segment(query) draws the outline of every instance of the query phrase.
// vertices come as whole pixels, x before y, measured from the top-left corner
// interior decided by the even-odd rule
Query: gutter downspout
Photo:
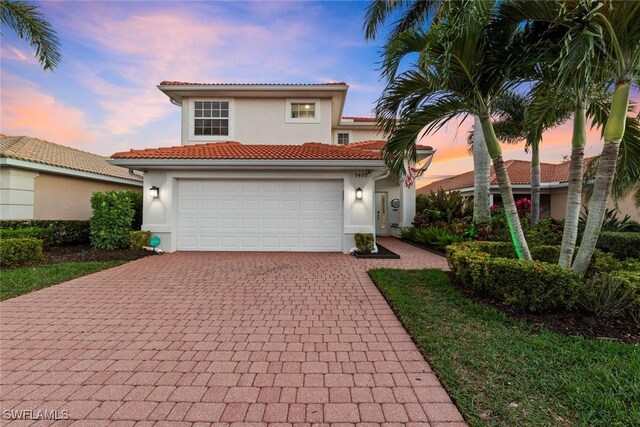
[[[373,215],[373,219],[374,233],[373,231],[374,239],[374,245],[372,253],[377,253],[378,251],[377,245],[376,242],[376,234],[375,230],[376,220],[376,215],[375,202],[376,204],[375,195],[375,185],[377,181],[383,179],[387,178],[390,174],[389,170],[385,170],[385,172],[381,175],[377,177],[373,178],[372,183],[373,181],[373,204],[372,202],[373,210],[372,208]]]

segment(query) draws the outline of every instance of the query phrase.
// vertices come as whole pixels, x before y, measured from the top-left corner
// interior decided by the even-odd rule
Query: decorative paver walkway
[[[0,303],[2,425],[29,425],[23,421],[7,421],[13,416],[56,416],[70,419],[56,424],[98,426],[111,423],[119,425],[322,426],[465,426],[461,415],[365,271],[373,267],[409,268],[446,267],[445,259],[388,237],[380,241],[403,257],[399,260],[360,260],[341,254],[262,253],[178,253],[153,256]]]

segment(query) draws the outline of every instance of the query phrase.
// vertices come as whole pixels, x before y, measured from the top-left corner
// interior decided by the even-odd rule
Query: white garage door
[[[215,180],[178,180],[178,250],[228,251],[342,251],[343,186],[341,181],[329,181]]]

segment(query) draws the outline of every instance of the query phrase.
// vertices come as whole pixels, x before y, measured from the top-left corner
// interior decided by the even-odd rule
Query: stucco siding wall
[[[621,220],[625,215],[629,215],[630,219],[636,221],[640,221],[640,211],[634,206],[633,199],[633,194],[630,194],[626,197],[618,201],[617,204],[611,199],[608,204],[609,209],[617,208],[619,213],[618,216]]]
[[[295,123],[287,122],[286,108],[288,99],[282,98],[239,98],[229,99],[232,104],[232,108],[229,137],[204,137],[194,138],[191,134],[190,99],[184,97],[182,107],[182,145],[198,144],[220,140],[231,140],[240,142],[244,144],[285,144],[298,145],[307,142],[319,142],[330,143],[332,139],[331,114],[332,110],[331,99],[321,99],[317,100],[316,112],[319,123]],[[290,98],[292,102],[296,98]]]
[[[41,173],[35,179],[34,204],[34,219],[65,220],[88,220],[92,214],[90,199],[93,193],[107,191],[127,189],[142,191],[141,187],[121,184],[104,182],[45,173]]]

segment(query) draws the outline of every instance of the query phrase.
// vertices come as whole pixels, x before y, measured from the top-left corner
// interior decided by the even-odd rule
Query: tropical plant
[[[55,32],[39,10],[38,6],[22,1],[0,0],[0,22],[15,31],[20,38],[28,42],[35,51],[37,60],[45,70],[52,70],[57,66],[61,59],[60,44]]]
[[[450,224],[454,219],[461,219],[471,215],[471,207],[465,197],[463,197],[459,191],[455,191],[447,192],[440,188],[438,191],[429,193],[426,197],[425,204],[425,208],[422,213],[426,215],[430,219],[434,221],[443,221]]]
[[[502,157],[502,152],[493,127],[492,104],[498,96],[516,86],[518,82],[513,79],[522,64],[517,58],[523,58],[519,26],[490,34],[489,26],[496,3],[491,1],[481,2],[453,2],[444,2],[439,12],[442,19],[431,24],[428,31],[416,30],[404,31],[386,42],[382,67],[383,75],[387,80],[387,86],[378,101],[376,108],[378,123],[388,138],[388,142],[383,152],[386,163],[392,175],[399,177],[405,173],[405,164],[416,160],[415,140],[423,135],[436,131],[449,121],[461,115],[479,115],[489,155],[492,159],[505,208],[513,243],[519,256],[530,260],[529,251],[518,216],[509,178]],[[418,53],[419,57],[415,66],[406,71],[398,73],[400,62],[409,55]]]

